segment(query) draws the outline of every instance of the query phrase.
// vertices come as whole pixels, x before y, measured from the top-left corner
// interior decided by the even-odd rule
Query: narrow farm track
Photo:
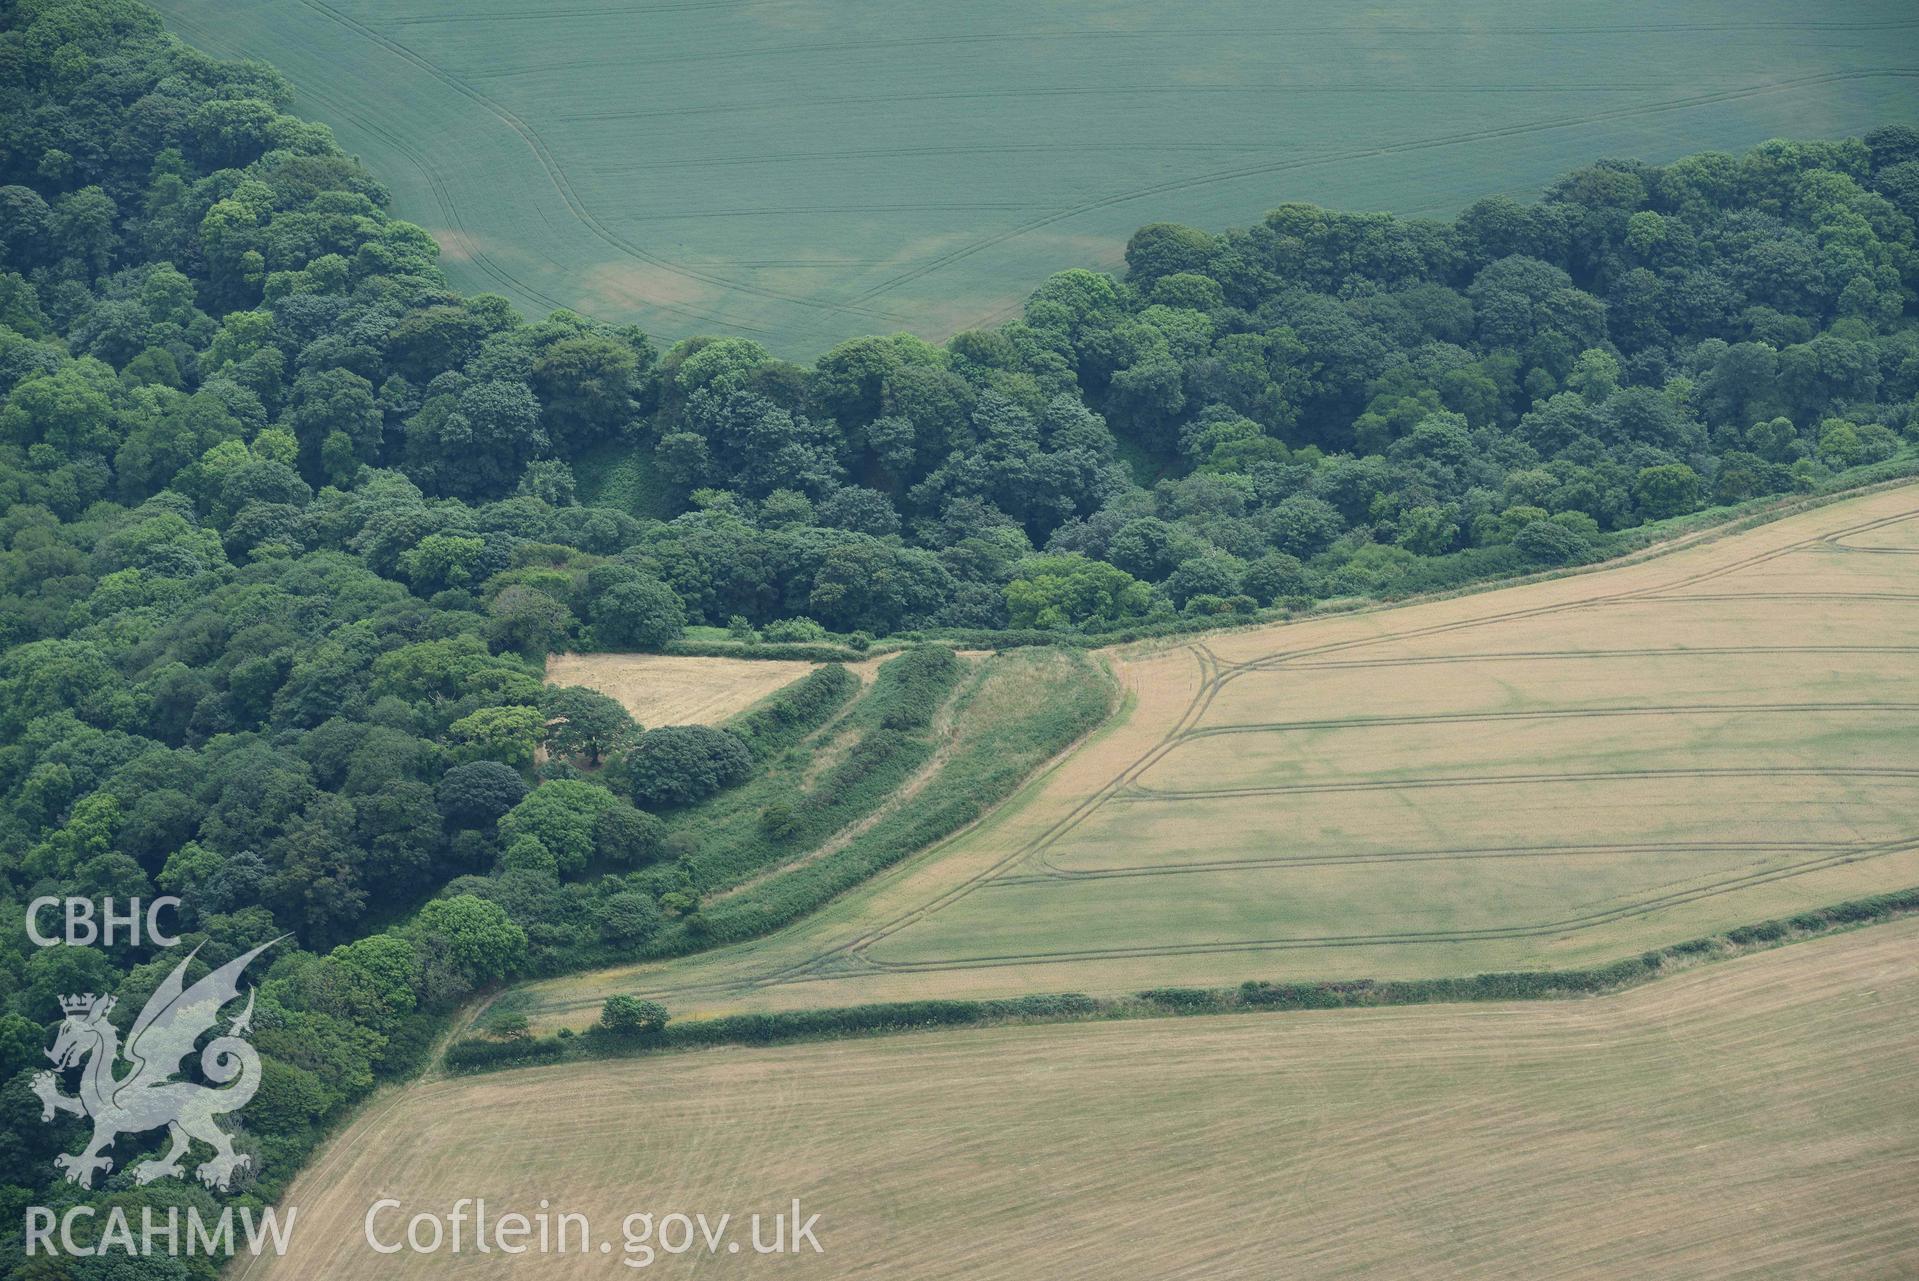
[[[1487,859],[1577,858],[1635,853],[1684,855],[1732,852],[1867,851],[1870,847],[1858,842],[1708,842],[1598,843],[1388,851],[1343,855],[1299,855],[1269,858],[1190,863],[1174,866],[1153,864],[1108,866],[1092,869],[1064,869],[1052,867],[1041,873],[996,877],[987,888],[1003,888],[1056,880],[1081,880],[1120,877],[1155,877],[1199,874],[1249,867],[1279,867],[1292,868],[1370,863],[1397,864]]]
[[[1586,660],[1629,660],[1675,656],[1710,657],[1776,655],[1890,655],[1919,654],[1919,646],[1871,646],[1736,646],[1549,651],[1488,651],[1479,653],[1421,656],[1395,659],[1315,661],[1288,663],[1288,670],[1389,668],[1443,664],[1478,664],[1573,659]]]
[[[1802,703],[1708,703],[1569,709],[1555,709],[1319,719],[1290,722],[1231,723],[1190,730],[1188,738],[1245,733],[1266,733],[1335,728],[1357,728],[1498,721],[1547,720],[1595,716],[1624,716],[1628,717],[1726,713],[1759,714],[1788,714],[1816,711],[1897,712],[1919,711],[1919,703],[1871,702],[1826,703],[1810,702]]]
[[[1654,778],[1704,778],[1777,779],[1798,776],[1876,778],[1919,778],[1919,769],[1729,769],[1699,768],[1692,769],[1620,770],[1585,773],[1553,773],[1498,775],[1475,775],[1409,780],[1365,780],[1349,782],[1274,785],[1264,787],[1197,789],[1179,791],[1131,786],[1116,793],[1111,799],[1118,802],[1172,801],[1243,796],[1261,796],[1319,792],[1390,791],[1409,789],[1522,785],[1553,781],[1589,782]]]

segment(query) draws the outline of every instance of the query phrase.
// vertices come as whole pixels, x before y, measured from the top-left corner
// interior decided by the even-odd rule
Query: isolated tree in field
[[[667,1010],[659,1003],[627,996],[613,996],[604,1001],[600,1023],[609,1031],[625,1035],[654,1035],[664,1030],[669,1018]]]
[[[580,685],[552,689],[543,699],[542,709],[546,717],[545,740],[548,751],[556,757],[583,757],[590,768],[598,768],[604,756],[625,746],[640,730],[621,704],[598,691]]]

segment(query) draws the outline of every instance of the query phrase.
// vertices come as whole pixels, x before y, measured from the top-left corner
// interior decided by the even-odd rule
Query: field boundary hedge
[[[1167,619],[1094,632],[1036,629],[923,628],[887,637],[862,650],[827,642],[746,642],[675,640],[656,651],[669,656],[850,663],[886,655],[923,642],[946,643],[964,648],[1003,649],[1050,645],[1094,649],[1156,639],[1240,630],[1270,624],[1458,597],[1606,569],[1659,545],[1705,534],[1730,534],[1919,476],[1919,454],[1907,450],[1891,459],[1852,470],[1806,493],[1768,495],[1602,536],[1588,557],[1575,563],[1513,571],[1498,569],[1488,574],[1464,573],[1454,582],[1439,581],[1425,588],[1378,596],[1333,598],[1317,601],[1300,598],[1243,614]],[[1448,578],[1451,557],[1435,557],[1428,578]],[[1472,548],[1450,555],[1456,558],[1497,549]],[[603,652],[582,642],[576,653]]]
[[[1643,553],[1701,536],[1725,536],[1904,482],[1919,475],[1919,454],[1909,450],[1891,459],[1861,467],[1806,493],[1766,496],[1604,535],[1589,557],[1575,563],[1499,573],[1397,594],[1333,598],[1267,607],[1244,615],[1172,619],[1097,632],[931,628],[904,633],[875,645],[873,653],[900,641],[938,641],[966,648],[1015,648],[1040,644],[1094,649],[1170,637],[1237,631],[1279,622],[1304,622],[1328,615],[1397,608],[1425,602],[1451,599],[1603,570],[1634,562]],[[1442,567],[1433,573],[1444,576],[1443,558],[1430,558]]]
[[[793,683],[781,688],[726,722],[725,728],[739,736],[761,762],[805,738],[842,711],[860,690],[860,680],[843,665],[827,663]]]
[[[703,897],[757,879],[789,860],[806,855],[844,829],[869,817],[935,756],[938,746],[935,722],[942,708],[959,695],[970,672],[949,646],[918,646],[883,666],[869,689],[859,694],[859,679],[842,667],[822,668],[805,679],[857,695],[820,718],[827,740],[844,740],[845,750],[823,766],[822,774],[800,791],[793,773],[801,763],[790,762],[781,778],[762,777],[713,802],[718,808],[689,811],[674,830],[702,833],[702,847],[686,858]],[[675,924],[647,946],[663,954],[705,946],[707,912]],[[804,762],[809,769],[829,744],[824,739]],[[761,756],[762,761],[797,742],[796,738]],[[782,818],[769,828],[768,817],[777,808]]]
[[[732,658],[747,660],[802,661],[829,663],[852,663],[898,651],[902,645],[876,645],[864,651],[834,644],[810,642],[740,642],[676,640],[669,642],[658,651],[666,656]]]
[[[778,871],[741,892],[702,909],[695,951],[763,936],[806,915],[890,867],[954,838],[1020,789],[1037,772],[1108,720],[1117,705],[1118,685],[1102,662],[1073,654],[1074,661],[1088,664],[1070,685],[1062,683],[1034,713],[991,734],[959,743],[907,805],[883,814],[844,845],[825,856]],[[977,682],[961,693],[956,716],[980,687]]]
[[[728,1016],[668,1024],[660,1033],[622,1036],[597,1027],[582,1033],[499,1041],[468,1038],[449,1047],[441,1062],[447,1073],[465,1074],[566,1061],[635,1057],[722,1045],[768,1045],[947,1028],[1447,1003],[1575,999],[1616,993],[1698,965],[1919,914],[1919,886],[1741,926],[1596,966],[1564,970],[1514,971],[1432,979],[1272,982],[1249,980],[1236,987],[1175,987],[1146,989],[1125,996],[1099,997],[1067,992],[998,999],[940,999]]]

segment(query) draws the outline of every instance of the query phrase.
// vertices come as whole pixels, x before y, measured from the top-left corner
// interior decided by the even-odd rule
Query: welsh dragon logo
[[[138,1184],[166,1177],[183,1177],[181,1162],[195,1138],[214,1149],[214,1158],[197,1166],[194,1173],[207,1186],[226,1191],[234,1172],[250,1163],[250,1157],[234,1152],[229,1135],[216,1124],[216,1117],[243,1107],[258,1089],[262,1067],[256,1051],[243,1037],[249,1029],[254,1001],[250,988],[245,1008],[200,1053],[200,1069],[213,1086],[173,1080],[202,1034],[214,1027],[221,1008],[238,997],[237,980],[249,962],[274,943],[270,942],[234,959],[187,988],[183,979],[198,947],[176,966],[148,1000],[122,1044],[108,1017],[116,1002],[112,996],[63,997],[64,1020],[49,1056],[62,1071],[85,1062],[77,1096],[61,1094],[56,1071],[40,1071],[30,1084],[43,1103],[42,1121],[51,1120],[58,1110],[88,1117],[95,1123],[92,1138],[81,1153],[58,1155],[53,1162],[73,1182],[90,1189],[94,1174],[112,1169],[112,1160],[101,1153],[121,1134],[167,1127],[172,1145],[163,1157],[143,1162],[133,1170]],[[116,1073],[122,1056],[131,1067],[123,1076]]]

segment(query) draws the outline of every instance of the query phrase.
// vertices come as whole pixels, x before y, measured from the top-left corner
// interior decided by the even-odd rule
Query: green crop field
[[[1174,8],[1141,0],[936,3],[932,0],[667,0],[530,5],[524,0],[157,0],[176,33],[215,54],[257,56],[282,67],[298,90],[297,110],[324,121],[396,191],[398,213],[430,228],[458,287],[502,293],[539,315],[562,305],[674,338],[707,331],[752,335],[783,356],[807,357],[850,335],[907,329],[932,338],[1004,317],[1050,271],[1116,262],[1127,235],[1144,221],[1243,224],[1286,200],[1444,216],[1489,193],[1531,194],[1563,170],[1606,154],[1661,161],[1706,148],[1741,148],[1775,135],[1845,135],[1908,114],[1919,63],[1919,17],[1897,0],[1828,3],[1630,0],[1599,7],[1489,0],[1356,7],[1320,0],[1280,7],[1246,0]]]
[[[1911,571],[1919,551],[1919,487],[1906,484],[1604,570],[1476,595],[1240,632],[1118,654],[1128,709],[988,822],[779,935],[675,962],[555,979],[530,987],[524,1007],[545,1025],[589,1022],[610,992],[650,992],[685,1014],[919,998],[1230,984],[1243,980],[1425,977],[1601,963],[1719,930],[1918,882],[1919,598]]]

